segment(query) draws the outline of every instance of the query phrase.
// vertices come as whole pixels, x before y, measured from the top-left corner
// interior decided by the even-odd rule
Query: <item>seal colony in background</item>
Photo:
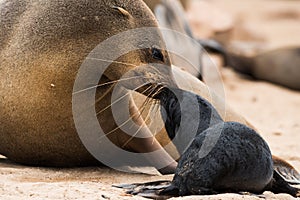
[[[3,0],[0,4],[0,91],[0,153],[15,162],[27,165],[58,167],[88,166],[100,164],[83,145],[77,133],[74,122],[72,108],[73,87],[80,67],[87,56],[100,43],[117,34],[133,29],[147,27],[157,27],[156,19],[144,2],[140,0],[92,1],[73,0],[67,1],[39,1]],[[134,102],[141,99],[126,94],[133,90],[150,98],[160,93],[162,86],[171,86],[176,85],[173,78],[173,74],[184,74],[188,84],[193,85],[193,91],[203,97],[208,98],[208,90],[205,84],[196,79],[192,76],[176,68],[171,69],[171,62],[160,32],[158,30],[147,37],[148,46],[138,42],[140,35],[131,35],[130,39],[122,38],[120,46],[130,47],[134,46],[137,50],[131,51],[114,60],[104,72],[98,84],[82,88],[81,95],[90,87],[97,87],[94,106],[97,113],[98,121],[109,139],[118,147],[130,152],[149,153],[160,149],[171,141],[165,130],[155,136],[144,138],[135,138],[125,132],[117,125],[111,108],[114,83],[119,83],[123,75],[128,72],[134,74],[131,80],[124,83],[124,97],[130,104],[126,107],[121,107],[125,111],[129,110],[133,121],[143,127],[142,132],[146,135],[152,135]],[[159,156],[150,158],[144,161],[153,166],[166,162],[166,167],[159,169],[161,173],[174,173],[177,163],[171,156],[176,154],[176,149],[162,150]],[[280,174],[288,179],[289,175],[298,173],[283,160],[273,157],[274,167],[280,170],[283,166],[289,170]],[[227,108],[222,116],[224,121],[235,121],[251,126],[241,117]],[[218,99],[214,105],[217,111],[221,112],[224,107],[222,100]],[[111,149],[105,149],[105,154],[114,155]],[[151,79],[150,84],[146,81]]]
[[[250,56],[237,54],[235,51],[228,51],[227,55],[228,65],[234,69],[238,72],[248,75],[256,79],[260,80],[264,80],[296,90],[300,90],[300,47],[289,47],[285,48],[282,48],[270,51],[263,52],[256,55]]]

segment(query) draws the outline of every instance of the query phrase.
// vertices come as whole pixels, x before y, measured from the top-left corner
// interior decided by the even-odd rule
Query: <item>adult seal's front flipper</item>
[[[176,32],[167,32],[163,35],[167,46],[171,52],[177,53],[177,55],[172,57],[172,62],[174,65],[184,67],[185,70],[202,80],[201,76],[199,74],[203,75],[203,69],[204,61],[203,49],[208,52],[220,54],[224,59],[225,66],[227,63],[227,58],[226,51],[222,45],[218,42],[214,40],[208,39],[196,39],[191,28],[188,20],[187,20],[185,12],[181,4],[176,0],[162,0],[160,4],[156,7],[155,12],[156,17],[158,20],[160,27],[170,29]],[[190,66],[182,61],[182,59],[190,63],[193,66]],[[180,38],[180,33],[187,37],[181,36]],[[181,55],[179,59],[179,55]]]
[[[171,60],[173,65],[179,66],[183,68],[191,74],[201,80],[202,70],[202,54],[203,50],[201,46],[194,36],[187,19],[186,20],[185,12],[182,6],[178,0],[162,0],[160,4],[155,8],[155,14],[161,28],[163,28],[162,32],[164,40],[166,44],[167,48],[171,55]]]

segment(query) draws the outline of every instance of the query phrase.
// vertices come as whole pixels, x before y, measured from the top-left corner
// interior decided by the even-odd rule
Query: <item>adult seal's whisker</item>
[[[119,102],[127,96],[131,94],[127,93],[117,99],[109,105],[107,106],[103,109],[96,113],[98,116],[100,114],[109,108],[113,105]],[[145,83],[145,85],[148,85],[150,83]],[[139,85],[138,89],[140,87]]]
[[[117,83],[124,81],[128,81],[133,79],[142,78],[142,77],[145,78],[145,76],[141,75],[139,76],[124,78],[123,78],[119,80],[112,81],[106,82],[102,84],[100,84],[93,86],[89,87],[79,91],[73,92],[73,95],[79,94],[80,93],[85,92],[89,90],[90,90],[104,86]]]
[[[131,63],[125,62],[116,61],[112,60],[108,60],[99,58],[94,58],[88,57],[87,59],[93,60],[102,61],[110,63],[114,63],[118,64],[127,65],[135,67],[137,67],[139,66]]]

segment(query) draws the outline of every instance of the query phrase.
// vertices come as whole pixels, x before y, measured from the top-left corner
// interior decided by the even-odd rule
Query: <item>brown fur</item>
[[[257,79],[267,81],[287,87],[296,90],[300,90],[300,47],[290,47],[288,48],[283,48],[264,52],[254,56],[247,56],[229,52],[228,55],[229,65],[237,71],[251,76]]]
[[[43,2],[35,1],[4,1],[1,7],[0,26],[5,28],[1,29],[0,36],[1,43],[0,56],[1,107],[0,148],[1,153],[14,161],[26,164],[54,166],[69,166],[90,164],[95,161],[84,148],[76,133],[72,117],[72,90],[78,69],[85,58],[99,43],[113,35],[131,28],[157,26],[154,17],[143,2],[134,0],[112,1],[47,1]],[[118,60],[137,65],[154,61],[144,52],[136,51],[122,57]],[[123,73],[133,67],[129,65],[123,65],[123,70],[120,70],[120,65],[113,64],[105,74],[108,80],[116,80],[121,77]],[[113,8],[117,6],[129,12],[134,21],[132,22],[120,12]],[[110,120],[110,113],[104,113],[103,117],[109,122],[107,126],[112,129],[115,125]],[[152,44],[163,48],[162,40],[155,39]],[[103,93],[108,88],[100,88],[99,93]],[[109,94],[104,100],[104,104],[108,104]],[[169,62],[166,54],[166,65]],[[113,21],[119,23],[114,25]]]
[[[72,94],[73,86],[79,67],[88,54],[101,42],[113,35],[132,28],[157,26],[155,19],[149,9],[141,0],[87,1],[78,0],[62,1],[38,1],[4,0],[0,8],[0,109],[0,153],[17,162],[30,165],[57,166],[70,166],[91,165],[97,162],[88,152],[82,144],[76,132],[72,114]],[[133,69],[133,65],[138,65],[155,62],[147,50],[138,50],[122,56],[117,61],[130,64],[112,64],[102,77],[101,82],[118,80],[126,71]],[[159,142],[164,145],[169,142],[167,134],[163,130],[157,137],[158,141],[153,138],[145,139],[133,139],[123,148],[137,152],[149,152],[160,148]],[[115,144],[121,147],[130,139],[128,135],[116,127],[110,108],[97,117],[105,132],[117,129],[109,137]],[[169,73],[171,68],[161,70],[158,74],[154,66],[135,70],[136,74],[153,76],[158,82],[163,80],[172,85],[172,79]],[[246,123],[244,119],[229,109],[225,112],[223,103],[216,95],[213,103],[220,113],[226,113],[225,119]],[[111,104],[111,93],[108,87],[102,87],[97,90],[97,97],[105,96],[96,106],[98,111]],[[203,83],[186,74],[196,93],[208,98],[208,89]],[[158,32],[151,40],[154,45],[164,49],[164,45]],[[168,54],[163,52],[165,66],[170,66]],[[168,157],[166,153],[152,162],[162,162]],[[137,107],[131,102],[130,109],[132,113],[138,112]],[[165,172],[172,171],[176,167],[175,162]],[[174,148],[169,150],[170,155],[177,155]],[[137,123],[142,123],[142,118],[136,118]],[[123,39],[127,46],[134,45]],[[138,80],[134,85],[138,84],[144,80]],[[132,89],[132,84],[127,86]]]

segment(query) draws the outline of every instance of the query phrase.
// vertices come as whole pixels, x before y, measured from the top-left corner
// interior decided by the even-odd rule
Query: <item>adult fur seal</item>
[[[157,23],[152,13],[142,1],[125,0],[121,1],[55,1],[45,2],[33,1],[5,0],[0,3],[0,83],[0,106],[1,110],[0,121],[0,153],[12,160],[19,163],[31,165],[64,167],[97,164],[97,160],[86,150],[79,138],[73,122],[72,105],[73,86],[79,68],[88,54],[101,42],[114,35],[130,29],[142,27],[157,27]],[[110,109],[103,109],[111,105],[111,86],[105,85],[97,89],[97,97],[102,97],[96,106],[98,111],[105,110],[98,117],[104,131],[110,133],[110,139],[117,145],[127,150],[137,152],[150,152],[166,144],[170,141],[166,134],[157,134],[158,141],[152,138],[145,139],[133,138],[119,129],[114,120]],[[109,69],[105,71],[100,83],[104,83],[116,81],[126,72],[142,64],[153,63],[158,63],[170,66],[168,53],[159,49],[165,49],[161,37],[158,32],[152,37],[148,36],[147,41],[152,42],[153,48],[143,50],[140,45],[131,43],[124,38],[121,42],[125,47],[136,45],[139,50],[124,55],[110,65]],[[161,76],[166,76],[167,83],[171,76],[168,71],[157,73],[157,69],[149,67],[143,70],[135,70],[139,75],[150,74],[158,83]],[[171,159],[166,152],[162,157],[152,162],[163,162]],[[136,79],[129,82],[140,81],[134,85],[143,85],[146,80]],[[137,112],[136,106],[132,104],[130,109],[132,113]],[[143,119],[136,117],[137,124],[143,124]],[[174,172],[176,164],[172,164],[169,172]]]
[[[19,163],[31,165],[54,166],[59,167],[89,165],[98,163],[83,146],[76,132],[72,114],[72,97],[74,81],[79,68],[86,57],[99,43],[114,35],[130,29],[142,27],[157,27],[156,21],[150,10],[141,0],[93,1],[21,1],[17,0],[9,1],[4,0],[0,5],[0,72],[0,91],[1,124],[0,131],[0,153],[12,160]],[[124,55],[110,65],[109,69],[105,71],[99,83],[104,83],[118,80],[127,71],[137,66],[148,63],[160,63],[170,66],[168,54],[160,49],[165,49],[159,33],[147,36],[153,47],[145,49],[140,45],[138,50]],[[156,149],[161,148],[158,142],[152,138],[146,139],[137,139],[129,140],[130,136],[120,130],[114,121],[110,108],[106,110],[97,117],[107,133],[114,130],[110,135],[110,140],[124,149],[136,152],[151,152]],[[111,104],[111,88],[109,84],[97,89],[96,98],[101,97],[101,101],[96,104],[96,111],[102,110]],[[128,42],[124,39],[122,44],[130,46],[136,45]],[[136,112],[136,107],[132,104],[131,111]],[[142,120],[137,117],[136,121]],[[167,157],[171,159],[166,152]],[[166,159],[160,159],[159,162]]]
[[[0,153],[12,160],[19,163],[30,165],[64,167],[98,164],[97,160],[86,150],[79,138],[75,127],[72,111],[72,99],[74,82],[79,69],[86,57],[98,44],[114,35],[130,29],[142,27],[157,27],[157,23],[149,8],[140,0],[92,1],[37,1],[5,0],[0,2],[0,91],[0,124]],[[134,138],[123,131],[115,122],[111,109],[105,109],[111,105],[112,87],[108,84],[117,81],[128,71],[134,69],[134,75],[148,76],[157,83],[164,82],[170,84],[171,79],[170,68],[158,72],[156,67],[152,66],[136,69],[137,66],[149,63],[155,63],[170,66],[170,60],[167,52],[159,49],[165,49],[159,32],[144,39],[151,43],[151,48],[142,48],[144,44],[137,44],[124,38],[118,44],[125,46],[137,46],[139,50],[132,51],[114,60],[102,77],[96,94],[97,102],[95,109],[101,113],[98,117],[99,122],[113,143],[126,150],[136,152],[153,152],[170,141],[166,133],[159,134],[154,138]],[[225,104],[216,97],[214,104],[219,112],[224,113],[223,120],[237,121],[248,124],[244,119],[228,108],[223,110]],[[189,78],[184,82],[193,85],[193,90],[202,96],[209,97],[208,88],[201,82],[186,73]],[[170,161],[174,162],[161,172],[174,172],[176,164],[166,151],[159,156],[151,159],[152,164]],[[132,89],[134,85],[145,85],[145,79],[131,80],[127,87]],[[131,113],[139,113],[132,99],[129,95],[124,97],[129,99],[131,103],[129,107]],[[136,114],[134,118],[137,124],[144,124],[144,120]],[[185,74],[181,70],[174,68],[175,74]],[[155,93],[158,89],[155,83],[150,91]],[[151,134],[147,127],[143,128],[144,134]],[[138,91],[147,95],[147,91],[142,89]],[[131,40],[139,36],[131,35]],[[111,154],[113,158],[112,149],[107,149]],[[169,153],[175,152],[172,148]]]
[[[227,64],[237,71],[241,73],[249,75],[255,78],[260,80],[264,80],[287,87],[296,90],[300,90],[300,47],[290,47],[288,48],[282,48],[270,51],[264,52],[254,56],[250,56],[240,55],[233,52],[228,51],[227,59],[229,63]]]

